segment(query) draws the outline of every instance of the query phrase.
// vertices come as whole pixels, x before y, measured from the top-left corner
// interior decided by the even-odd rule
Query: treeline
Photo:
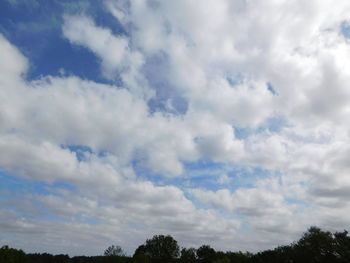
[[[229,252],[216,251],[208,245],[204,245],[197,248],[179,248],[177,241],[170,236],[157,235],[150,239],[136,249],[134,255],[127,257],[120,246],[111,246],[104,251],[104,256],[98,256],[88,257],[84,256],[74,257],[70,257],[67,255],[35,254],[27,254],[20,250],[4,246],[0,248],[0,262],[3,263],[165,263],[260,263],[337,263],[341,263],[350,262],[350,238],[347,231],[332,233],[316,227],[310,227],[299,240],[289,245],[267,250],[253,254],[248,252]]]

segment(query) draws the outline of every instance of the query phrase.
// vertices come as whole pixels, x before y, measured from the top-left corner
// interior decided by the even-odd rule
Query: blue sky
[[[82,78],[94,79],[101,82],[105,81],[100,75],[98,68],[98,59],[88,50],[70,45],[68,40],[62,38],[61,26],[63,21],[63,14],[68,13],[82,12],[83,10],[93,16],[99,17],[98,22],[102,25],[108,25],[108,27],[119,33],[122,29],[116,20],[112,20],[110,14],[98,8],[92,8],[88,1],[77,1],[73,4],[70,4],[71,1],[41,1],[31,0],[29,1],[17,1],[13,3],[10,1],[3,1],[1,4],[1,31],[9,40],[19,48],[24,55],[30,59],[31,66],[27,76],[30,79],[35,79],[41,76],[50,75],[60,75],[63,69],[68,74],[73,74]]]
[[[112,244],[120,245],[129,254],[146,239],[156,234],[172,234],[182,246],[197,247],[205,243],[221,250],[256,251],[290,243],[312,224],[334,231],[342,230],[349,225],[350,217],[345,212],[349,207],[349,124],[349,45],[350,4],[342,0],[335,7],[332,1],[310,1],[307,7],[298,1],[274,1],[212,0],[199,4],[193,1],[116,0],[94,1],[27,1],[4,0],[0,4],[0,242],[30,252],[41,252],[96,255]]]

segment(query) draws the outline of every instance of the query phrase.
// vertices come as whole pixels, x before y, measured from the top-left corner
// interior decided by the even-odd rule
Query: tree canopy
[[[111,245],[113,246],[109,246],[104,252],[104,256],[124,256],[126,255],[122,248],[119,246]]]
[[[166,235],[156,235],[151,238],[152,239],[147,239],[145,243],[137,248],[134,255],[143,254],[148,256],[152,259],[171,260],[179,257],[180,251],[179,247],[176,240],[172,237],[170,235],[164,236]]]
[[[291,244],[259,252],[254,254],[250,253],[217,251],[208,245],[203,245],[198,248],[182,248],[180,255],[180,250],[176,240],[172,236],[158,235],[154,236],[136,249],[133,257],[127,257],[120,246],[112,245],[106,249],[103,256],[88,257],[82,256],[70,258],[68,255],[52,255],[47,253],[41,254],[27,254],[20,250],[4,246],[0,248],[0,263],[106,263],[206,263],[305,263],[350,263],[350,237],[347,231],[332,233],[328,231],[324,231],[317,227],[310,227],[301,237],[299,240]]]

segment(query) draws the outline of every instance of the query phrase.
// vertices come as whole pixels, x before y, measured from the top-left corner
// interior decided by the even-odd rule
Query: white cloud
[[[272,192],[265,189],[251,188],[241,188],[231,194],[228,189],[222,189],[215,192],[198,189],[194,189],[189,192],[202,202],[230,211],[237,214],[256,217],[261,216],[279,215],[290,216],[292,212],[290,207],[284,203],[284,198],[281,194]]]
[[[111,232],[110,228],[129,229],[128,224],[133,224],[145,229],[145,232],[135,233],[135,237],[145,237],[146,233],[155,234],[159,231],[171,233],[189,243],[187,234],[190,228],[195,231],[191,243],[202,239],[197,237],[220,236],[223,232],[234,231],[240,223],[236,220],[221,218],[216,212],[198,209],[186,198],[181,190],[172,186],[159,187],[142,180],[136,180],[130,167],[134,150],[145,154],[145,163],[155,171],[167,176],[181,173],[182,166],[179,160],[195,160],[198,156],[195,143],[189,129],[185,126],[186,122],[180,118],[157,114],[149,116],[145,102],[124,89],[81,80],[75,77],[60,78],[48,77],[27,83],[20,79],[16,80],[20,85],[13,86],[14,96],[5,89],[4,95],[9,99],[11,107],[19,112],[18,120],[7,119],[5,124],[13,129],[2,129],[0,144],[2,149],[0,156],[0,166],[6,171],[16,176],[49,183],[62,182],[73,184],[78,189],[73,193],[61,191],[52,195],[24,196],[34,208],[32,216],[37,220],[21,219],[22,207],[12,217],[17,218],[11,222],[3,218],[2,225],[10,224],[14,227],[6,227],[6,234],[22,235],[26,236],[39,231],[39,226],[43,224],[43,231],[52,237],[42,245],[50,251],[57,240],[71,238],[79,243],[79,238],[97,232],[101,233],[98,242],[105,244],[113,240],[114,233],[117,237],[120,230]],[[42,207],[68,222],[60,224],[65,230],[61,232],[50,229],[55,222],[42,222],[35,211],[35,206]],[[84,161],[79,162],[76,155],[67,148],[62,148],[62,145],[84,145],[92,148],[93,153],[87,153]],[[87,223],[90,218],[101,221],[95,226]],[[78,238],[71,237],[69,233],[75,230],[79,232]],[[61,244],[60,249],[68,249],[71,244]],[[74,246],[71,253],[77,253],[81,248]],[[20,202],[17,200],[12,204],[16,207]],[[135,243],[130,242],[130,246],[134,249]],[[107,151],[102,157],[97,154]],[[31,245],[23,247],[27,249],[32,249]],[[35,233],[31,238],[38,239]],[[180,171],[175,170],[180,164]],[[128,112],[127,117],[122,113]]]
[[[77,44],[85,46],[93,51],[96,55],[102,59],[102,65],[104,74],[108,77],[113,79],[117,75],[117,70],[121,70],[125,66],[125,61],[128,51],[128,41],[125,37],[113,35],[109,29],[97,27],[94,23],[94,21],[85,16],[66,16],[62,30],[65,37],[69,39],[73,44]]]
[[[12,78],[17,78],[28,69],[28,65],[26,59],[19,53],[17,49],[10,44],[4,37],[3,35],[0,35],[0,47],[2,51],[3,55],[3,61],[2,59],[0,63],[1,71],[1,82],[4,88],[5,86],[7,80],[12,80]]]
[[[224,174],[223,174],[219,176],[217,182],[222,185],[230,183],[231,179],[228,175]]]
[[[344,214],[348,207],[349,173],[349,89],[349,40],[340,33],[341,24],[349,19],[350,3],[341,0],[336,5],[331,1],[264,1],[256,2],[236,0],[207,1],[200,4],[190,1],[106,1],[105,6],[124,26],[127,34],[116,35],[109,28],[98,26],[91,17],[84,15],[64,16],[63,35],[70,43],[89,49],[101,60],[102,75],[110,80],[122,79],[121,87],[101,84],[71,76],[45,76],[32,82],[24,78],[30,64],[22,54],[1,35],[0,52],[4,58],[0,61],[0,168],[17,176],[36,181],[71,183],[77,188],[74,192],[50,188],[47,195],[27,194],[28,207],[42,206],[64,222],[50,222],[41,218],[32,219],[23,215],[24,209],[18,200],[11,200],[17,210],[11,212],[4,208],[0,223],[1,229],[6,229],[5,239],[15,243],[10,236],[24,237],[34,241],[27,245],[18,242],[31,251],[35,242],[50,250],[56,242],[62,251],[73,244],[64,244],[63,240],[81,243],[82,247],[73,246],[71,253],[81,252],[89,235],[96,235],[96,247],[101,248],[109,244],[117,235],[126,242],[130,252],[142,240],[159,231],[172,234],[185,245],[198,246],[203,240],[223,249],[258,249],[289,242],[309,225],[316,224],[335,229],[346,226],[350,219]],[[184,164],[202,160],[263,170],[270,178],[249,179],[250,174],[241,173],[245,180],[253,182],[251,187],[241,187],[239,176],[231,179],[221,173],[217,183],[234,185],[238,189],[204,190],[193,186],[189,193],[211,209],[198,208],[178,186],[159,186],[148,181],[133,169],[134,162],[165,178],[181,177],[186,173],[186,180],[195,175],[185,170]],[[150,110],[148,102],[160,92],[144,69],[158,53],[167,60],[159,78],[168,102],[175,93],[185,100],[188,107],[180,114]],[[89,148],[84,161],[79,161],[75,153],[69,150],[68,145],[81,145]],[[277,130],[270,126],[277,115],[286,120]],[[246,136],[236,137],[236,127],[248,131]],[[246,234],[239,231],[240,221],[246,222]],[[41,241],[40,226],[49,238]],[[268,91],[268,82],[275,91]],[[100,221],[94,224],[88,221],[93,219]],[[230,217],[241,216],[239,221]]]

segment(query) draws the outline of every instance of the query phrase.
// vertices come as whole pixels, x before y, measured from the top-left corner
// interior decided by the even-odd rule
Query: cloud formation
[[[98,58],[101,75],[107,82],[99,83],[88,76],[84,79],[73,74],[47,75],[32,80],[27,77],[32,62],[4,36],[0,35],[0,134],[0,170],[3,177],[40,183],[43,189],[27,192],[1,188],[0,241],[32,251],[39,248],[57,253],[98,254],[113,241],[123,243],[129,252],[153,234],[170,233],[185,246],[198,246],[207,242],[221,250],[259,250],[290,242],[307,227],[314,224],[334,230],[346,228],[350,221],[345,212],[349,206],[349,103],[349,40],[343,29],[350,17],[350,4],[342,0],[336,5],[331,1],[266,1],[220,0],[198,3],[186,0],[172,1],[108,1],[102,6],[123,28],[123,33],[116,32],[87,12],[62,13],[61,38],[73,47],[87,49]],[[32,240],[31,244],[24,244],[23,240]]]

